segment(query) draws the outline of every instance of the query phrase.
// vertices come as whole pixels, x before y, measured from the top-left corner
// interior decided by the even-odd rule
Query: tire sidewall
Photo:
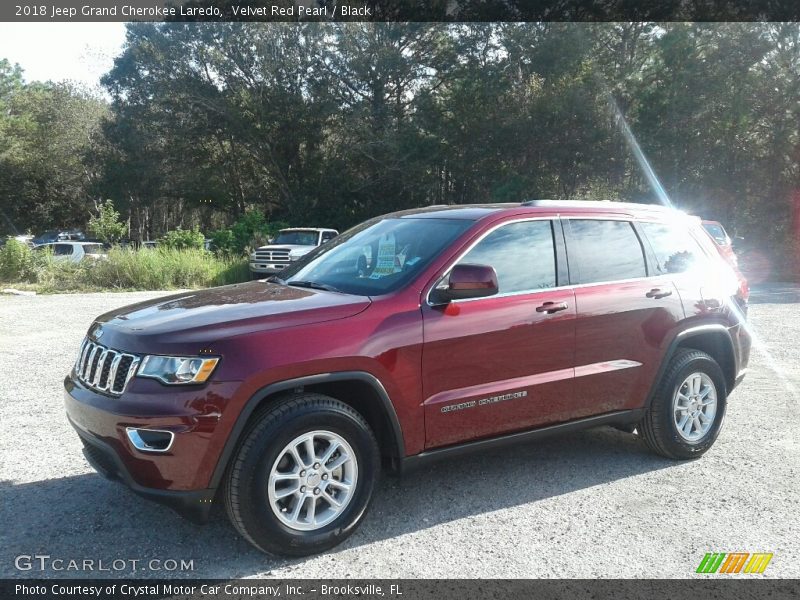
[[[248,450],[241,464],[244,475],[240,482],[240,510],[250,537],[266,551],[281,554],[305,555],[322,551],[339,543],[351,534],[366,513],[380,466],[374,440],[368,429],[351,415],[344,411],[332,407],[295,414],[285,421],[278,421],[263,429]],[[268,481],[273,464],[285,447],[296,437],[314,430],[326,430],[343,437],[350,445],[354,452],[358,467],[358,479],[354,495],[343,512],[335,520],[324,527],[313,531],[293,530],[280,521],[271,508],[268,496]]]
[[[706,354],[693,357],[674,372],[667,382],[662,392],[661,404],[659,408],[663,421],[667,426],[668,436],[667,443],[669,451],[682,458],[689,458],[698,457],[705,453],[715,442],[723,426],[726,412],[727,398],[725,379],[719,365]],[[673,404],[675,395],[686,378],[694,372],[701,372],[707,375],[713,382],[716,389],[717,399],[716,412],[713,425],[706,435],[696,441],[685,440],[678,432],[673,415]]]

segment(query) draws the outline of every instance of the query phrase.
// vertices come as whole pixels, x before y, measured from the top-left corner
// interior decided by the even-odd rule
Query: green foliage
[[[103,260],[75,262],[60,260],[49,253],[32,253],[28,250],[29,260],[26,267],[9,274],[5,269],[8,243],[0,252],[0,264],[3,268],[1,280],[11,283],[33,283],[38,291],[46,293],[72,291],[103,290],[152,290],[198,288],[241,282],[249,279],[248,265],[244,258],[218,257],[199,249],[172,249],[164,247],[139,250],[117,247],[111,249]]]
[[[169,229],[201,225],[221,251],[238,254],[267,240],[277,221],[342,229],[384,212],[425,205],[604,195],[616,199],[652,200],[657,193],[623,133],[625,120],[668,196],[681,208],[717,220],[778,256],[790,256],[792,195],[800,179],[800,26],[796,23],[353,23],[342,24],[218,23],[211,27],[190,28],[178,23],[135,23],[127,25],[127,45],[103,80],[111,99],[110,107],[72,86],[23,82],[19,69],[0,60],[0,206],[18,230],[79,226],[87,219],[86,198],[115,198],[136,239],[155,239]]]
[[[93,266],[92,283],[103,288],[136,289],[165,289],[206,287],[248,280],[247,265],[242,259],[236,260],[218,257],[197,248],[177,249],[160,247],[136,251],[128,249],[112,249],[108,255],[108,260],[99,261]]]
[[[107,199],[105,203],[101,203],[98,207],[97,214],[90,217],[87,228],[90,233],[97,238],[106,243],[115,243],[120,241],[127,233],[127,228],[126,224],[120,221],[120,213],[114,207],[112,199]]]
[[[28,245],[10,238],[0,250],[0,280],[7,281],[18,281],[23,282],[32,280],[35,276],[35,266],[34,253]]]
[[[92,196],[90,190],[99,180],[100,167],[92,157],[95,149],[100,143],[100,123],[107,113],[107,104],[69,83],[24,83],[19,68],[11,68],[7,61],[0,60],[0,203],[3,208],[0,217],[0,227],[11,232],[32,228],[39,233],[47,228],[84,226],[88,215],[86,199]]]
[[[177,249],[192,249],[203,250],[205,238],[197,227],[185,230],[179,227],[175,230],[169,231],[160,239],[160,244],[168,248]]]
[[[240,255],[247,249],[267,244],[269,238],[276,235],[279,230],[289,226],[283,221],[269,222],[261,211],[249,211],[243,215],[228,229],[217,230],[211,233],[214,250]]]

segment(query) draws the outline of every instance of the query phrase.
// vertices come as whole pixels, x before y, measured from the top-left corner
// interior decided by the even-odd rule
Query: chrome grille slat
[[[119,367],[111,384],[111,393],[119,394],[124,390],[128,376],[134,357],[131,355],[122,355]]]
[[[90,354],[84,369],[83,376],[84,381],[87,381],[91,378],[92,366],[95,362],[95,358],[98,352],[102,348],[98,345],[94,345],[94,346]]]
[[[74,368],[74,372],[77,374],[81,373],[82,363],[83,363],[88,346],[88,339],[84,339],[80,346],[78,356],[75,363]]]
[[[92,387],[99,389],[99,384],[101,379],[103,367],[106,359],[108,355],[108,349],[102,349],[99,357],[98,357],[96,366],[94,367],[93,374],[92,382],[91,383]]]
[[[76,372],[79,377],[82,376],[85,369],[86,362],[93,347],[87,338],[82,353],[80,357],[80,361],[77,367]]]
[[[99,362],[102,357],[103,353],[103,347],[98,345],[93,353],[92,358],[89,365],[89,369],[87,375],[87,383],[93,384],[95,376]]]
[[[99,370],[97,389],[105,391],[108,386],[108,378],[110,374],[110,367],[118,353],[112,350],[108,350],[105,355]]]
[[[126,388],[128,383],[135,373],[140,361],[141,360],[137,357],[133,359],[133,360],[129,368],[125,381],[125,386]]]
[[[75,375],[84,385],[91,389],[113,395],[119,395],[123,393],[128,383],[133,376],[139,363],[140,357],[108,348],[86,338],[80,349],[75,368]]]
[[[123,356],[121,353],[117,353],[111,364],[107,380],[106,388],[113,392],[113,385],[116,378],[116,374],[121,360]]]

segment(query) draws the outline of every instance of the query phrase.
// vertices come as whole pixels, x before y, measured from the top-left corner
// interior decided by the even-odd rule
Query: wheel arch
[[[400,424],[393,404],[383,385],[374,375],[361,371],[348,371],[316,374],[272,383],[258,390],[246,403],[240,412],[217,462],[209,487],[219,488],[225,473],[240,443],[246,427],[257,410],[272,403],[287,392],[307,391],[328,395],[347,404],[359,412],[367,421],[375,434],[382,454],[396,463],[405,456],[404,441]]]
[[[736,361],[733,342],[728,328],[721,324],[708,324],[687,329],[678,333],[669,345],[647,398],[646,407],[649,407],[670,361],[679,349],[693,349],[702,351],[710,355],[718,363],[724,374],[727,394],[735,387],[736,371]]]

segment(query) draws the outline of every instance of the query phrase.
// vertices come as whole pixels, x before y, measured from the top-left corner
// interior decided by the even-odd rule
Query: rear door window
[[[459,261],[460,264],[478,264],[492,266],[496,271],[499,287],[499,293],[517,293],[552,288],[556,286],[556,266],[552,224],[548,219],[513,223],[501,226],[486,236]]]
[[[94,255],[106,254],[105,248],[100,244],[83,244],[83,250],[85,254]]]
[[[640,223],[639,225],[653,250],[657,263],[655,269],[655,274],[681,273],[689,270],[703,260],[705,255],[697,241],[692,237],[687,229],[678,225],[669,223]]]
[[[642,245],[631,223],[626,221],[586,219],[571,219],[569,223],[573,250],[570,256],[571,262],[577,253],[577,262],[579,283],[607,282],[645,277],[647,273]]]
[[[73,249],[72,245],[68,244],[54,244],[54,255],[59,256],[68,256],[73,253]]]

